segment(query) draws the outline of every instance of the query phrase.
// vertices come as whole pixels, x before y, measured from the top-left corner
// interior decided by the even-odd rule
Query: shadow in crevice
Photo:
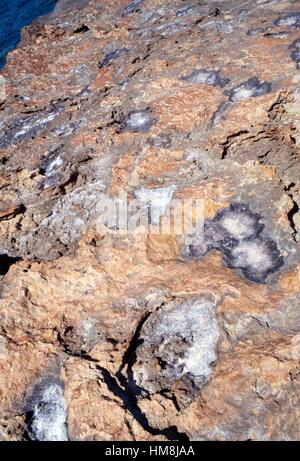
[[[137,358],[136,352],[138,348],[144,341],[140,336],[141,331],[143,326],[149,317],[152,312],[147,312],[142,318],[137,326],[134,334],[124,355],[122,361],[121,365],[116,375],[117,378],[126,391],[135,395],[147,394],[147,392],[136,384],[135,380],[133,376],[133,372],[132,368]],[[127,375],[127,380],[122,373],[122,372],[126,367]]]
[[[187,435],[178,431],[176,426],[171,426],[161,430],[156,428],[151,427],[145,414],[141,410],[138,405],[137,398],[128,388],[123,389],[118,383],[115,377],[111,375],[109,371],[99,365],[97,368],[100,370],[104,380],[108,388],[113,394],[121,399],[123,403],[126,408],[132,415],[145,431],[149,432],[153,436],[159,435],[163,435],[169,440],[185,442],[190,441]]]
[[[9,270],[12,265],[21,260],[21,258],[17,257],[10,257],[9,255],[5,254],[0,254],[0,276],[3,276],[8,273]]]
[[[289,211],[287,216],[290,223],[290,225],[293,231],[293,234],[292,234],[295,241],[297,242],[297,232],[298,234],[296,223],[294,218],[295,216],[299,211],[299,207],[297,203],[294,199],[292,194],[288,194],[291,199],[293,203],[293,205],[291,209]]]

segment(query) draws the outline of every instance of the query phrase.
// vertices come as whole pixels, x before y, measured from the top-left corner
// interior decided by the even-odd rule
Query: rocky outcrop
[[[10,53],[0,79],[0,188],[0,278],[0,439],[5,440],[251,440],[294,440],[300,438],[300,280],[299,145],[300,141],[299,6],[296,1],[193,1],[121,0],[110,2],[92,0],[79,2],[60,1],[55,12],[24,29],[20,46]],[[172,200],[200,200],[204,208],[203,234],[197,234],[188,240],[171,228],[169,232],[121,232],[116,224],[98,226],[100,208],[125,193],[148,213],[148,202],[154,203],[151,225],[159,225],[167,214]]]

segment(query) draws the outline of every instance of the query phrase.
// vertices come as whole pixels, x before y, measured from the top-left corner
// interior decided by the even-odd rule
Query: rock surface
[[[0,231],[0,440],[38,439],[103,440],[290,440],[300,439],[300,191],[300,78],[299,69],[300,11],[298,1],[270,0],[176,1],[166,0],[60,1],[54,13],[24,29],[20,46],[9,54],[6,66],[0,78],[0,162],[1,166]],[[165,213],[171,198],[204,200],[204,238],[187,242],[176,234],[126,234],[106,232],[96,225],[100,204],[125,192],[145,204],[154,197],[159,204],[154,213],[157,223]]]

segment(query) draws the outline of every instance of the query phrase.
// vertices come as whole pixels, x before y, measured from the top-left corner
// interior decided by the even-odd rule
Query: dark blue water
[[[20,39],[20,30],[25,26],[30,24],[36,18],[52,11],[57,1],[58,0],[0,0],[0,70],[5,63],[5,59],[8,52],[16,47]]]

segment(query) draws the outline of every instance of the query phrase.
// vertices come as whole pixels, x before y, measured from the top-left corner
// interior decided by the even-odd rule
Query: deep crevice
[[[132,415],[141,426],[141,427],[152,435],[163,435],[169,440],[176,440],[184,442],[189,440],[188,436],[184,433],[179,432],[176,426],[172,426],[162,429],[155,428],[150,425],[146,416],[141,410],[138,404],[138,397],[142,394],[150,399],[148,393],[137,385],[134,379],[132,368],[137,359],[136,352],[137,348],[142,344],[143,340],[140,336],[141,331],[143,326],[153,311],[149,311],[143,316],[139,322],[132,337],[128,347],[123,356],[121,366],[114,377],[109,371],[98,364],[97,367],[101,372],[104,381],[111,392],[122,400],[124,406]],[[179,407],[173,399],[172,400],[176,408],[179,412]],[[122,373],[126,366],[126,376]],[[163,303],[155,309],[160,309],[164,303]]]
[[[19,257],[10,257],[9,255],[5,254],[0,254],[0,276],[3,276],[7,274],[11,266],[22,259]]]
[[[130,369],[135,361],[136,359],[136,350],[138,347],[143,341],[140,337],[140,333],[143,326],[146,321],[149,317],[151,313],[152,312],[147,312],[142,318],[138,324],[135,331],[134,335],[132,337],[128,347],[123,356],[122,361],[122,362],[118,371],[118,373],[122,373],[120,372],[125,368],[126,364],[129,370]]]
[[[298,233],[294,217],[299,211],[299,207],[297,203],[294,199],[292,194],[288,194],[291,199],[293,203],[293,207],[289,210],[288,214],[287,214],[290,225],[293,231],[292,235],[295,241],[297,241],[297,235]]]
[[[90,30],[89,27],[84,24],[80,27],[79,27],[73,31],[74,34],[78,34],[79,32],[79,34],[84,33]]]
[[[137,359],[136,352],[137,348],[142,344],[143,340],[140,336],[141,329],[146,321],[150,316],[151,312],[147,312],[142,318],[138,324],[135,331],[134,335],[132,337],[128,347],[123,356],[122,362],[116,375],[117,378],[124,388],[135,395],[148,394],[146,391],[136,384],[133,374],[132,368]],[[124,376],[122,372],[126,366],[127,377]]]
[[[10,211],[6,214],[0,217],[0,221],[5,220],[11,219],[15,217],[20,214],[24,214],[26,212],[26,208],[24,204],[20,204],[10,212]]]
[[[139,407],[136,395],[127,387],[124,389],[118,384],[117,380],[108,370],[101,366],[97,366],[102,375],[104,381],[110,391],[116,396],[122,400],[124,406],[132,415],[145,431],[149,432],[153,436],[159,435],[163,435],[169,440],[185,442],[189,441],[188,437],[185,433],[179,432],[176,426],[170,426],[164,429],[155,428],[150,425],[148,420],[146,416]]]
[[[225,159],[227,157],[229,148],[232,146],[232,140],[242,135],[249,134],[249,131],[247,130],[243,130],[239,132],[231,135],[227,137],[227,139],[225,143],[223,143],[223,149],[221,157],[221,159]]]

